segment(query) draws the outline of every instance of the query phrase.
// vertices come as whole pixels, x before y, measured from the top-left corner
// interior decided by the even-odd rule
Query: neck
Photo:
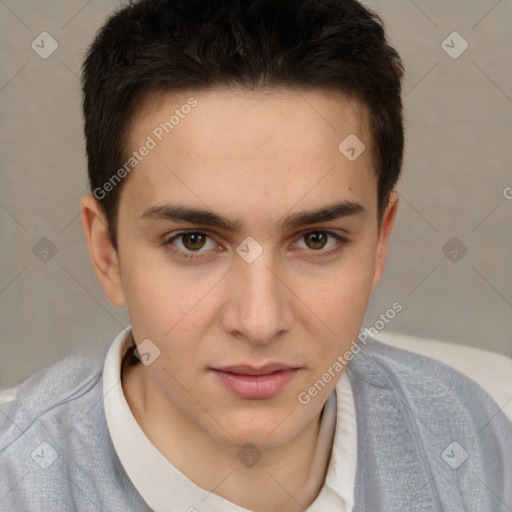
[[[271,449],[250,451],[246,455],[260,457],[256,464],[248,464],[241,455],[240,447],[227,446],[217,442],[195,423],[186,418],[177,418],[167,400],[145,373],[141,364],[132,366],[123,365],[122,376],[122,387],[129,406],[136,420],[150,441],[180,472],[202,489],[208,490],[242,507],[257,512],[297,512],[305,510],[315,499],[323,485],[328,461],[324,461],[324,474],[309,475],[321,421],[321,414],[316,416],[293,438],[285,444]]]

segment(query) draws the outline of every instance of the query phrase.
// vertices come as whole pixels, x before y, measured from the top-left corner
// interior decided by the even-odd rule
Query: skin
[[[120,198],[118,224],[118,252],[111,244],[102,210],[92,196],[84,197],[81,204],[82,225],[87,239],[94,271],[109,301],[128,310],[136,343],[149,338],[161,352],[151,365],[137,365],[122,375],[123,389],[133,414],[150,441],[184,474],[198,485],[243,507],[260,512],[303,510],[316,499],[326,474],[315,476],[313,488],[304,489],[318,433],[322,407],[341,376],[339,372],[307,406],[298,402],[298,394],[309,389],[352,344],[360,330],[370,295],[383,273],[388,242],[396,214],[397,194],[392,193],[379,228],[377,213],[377,179],[372,168],[370,137],[365,106],[338,93],[284,88],[253,92],[222,88],[163,95],[139,111],[130,128],[129,147],[136,150],[160,123],[193,96],[199,103],[137,166],[125,181]],[[246,400],[230,393],[218,380],[210,368],[245,363],[257,366],[276,361],[300,368],[292,380],[274,398]],[[142,219],[145,210],[168,203],[203,208],[244,223],[239,231],[165,219]],[[336,201],[351,201],[364,207],[364,213],[283,230],[277,222],[290,214],[323,207]],[[368,148],[352,163],[337,148],[349,134],[355,134]],[[256,260],[248,264],[235,250],[250,235],[264,250]],[[247,442],[256,446],[262,456],[255,466],[246,467],[236,455]],[[348,242],[304,236],[312,229],[333,231],[348,238]],[[170,237],[185,229],[195,229],[209,236],[199,241],[181,237],[166,245]],[[334,246],[340,249],[330,256],[321,256]],[[196,255],[191,260],[178,254]]]

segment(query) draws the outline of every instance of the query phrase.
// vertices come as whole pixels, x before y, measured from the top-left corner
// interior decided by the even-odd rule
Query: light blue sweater
[[[354,512],[434,511],[439,512],[495,512],[512,510],[512,425],[491,397],[473,381],[457,371],[435,360],[370,340],[351,361],[346,370],[353,388],[356,409],[358,449]],[[19,388],[16,399],[0,406],[0,511],[47,512],[150,511],[124,471],[111,442],[103,408],[102,372],[105,353],[78,352],[29,377]]]

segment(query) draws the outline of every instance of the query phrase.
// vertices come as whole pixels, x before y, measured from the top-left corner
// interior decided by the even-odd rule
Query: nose
[[[271,343],[290,328],[293,320],[292,301],[293,294],[288,286],[284,272],[275,262],[270,250],[264,251],[253,263],[248,263],[237,256],[233,269],[229,277],[227,307],[224,318],[224,329],[233,336],[246,340],[253,344],[263,345]]]

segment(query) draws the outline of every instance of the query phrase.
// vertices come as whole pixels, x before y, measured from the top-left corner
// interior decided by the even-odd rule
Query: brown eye
[[[186,258],[196,258],[206,256],[215,247],[215,243],[210,235],[199,231],[182,231],[163,241],[163,245],[165,246],[173,253]]]
[[[307,240],[306,245],[311,249],[315,250],[319,250],[324,248],[327,242],[328,237],[325,233],[321,232],[312,232],[304,235],[305,240]]]
[[[340,251],[349,244],[349,240],[344,236],[333,231],[329,230],[320,230],[316,229],[302,235],[297,243],[299,247],[303,244],[305,245],[300,248],[307,250],[319,257],[325,256],[326,257],[332,256]]]
[[[200,233],[193,232],[191,233],[185,233],[181,235],[183,244],[185,248],[192,251],[196,251],[202,248],[205,243],[205,239],[204,235]]]

